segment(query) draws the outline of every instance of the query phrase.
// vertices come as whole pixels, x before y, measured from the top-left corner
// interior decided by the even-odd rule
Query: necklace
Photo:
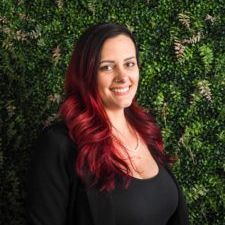
[[[136,152],[139,150],[139,136],[138,136],[136,131],[135,130],[135,134],[137,142],[137,143],[134,149],[132,149],[129,147],[119,139],[119,138],[112,134],[112,137],[116,142],[118,144],[124,149],[127,151]],[[121,133],[123,132],[120,132],[117,128],[112,125],[112,126],[116,131],[118,133],[123,137],[125,138],[125,136]]]

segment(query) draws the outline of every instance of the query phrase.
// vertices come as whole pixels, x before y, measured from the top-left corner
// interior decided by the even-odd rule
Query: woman
[[[181,192],[173,175],[166,164],[172,162],[164,153],[163,144],[159,129],[150,114],[144,111],[135,101],[135,95],[138,87],[139,73],[138,51],[136,42],[130,31],[124,26],[118,24],[106,23],[93,26],[86,30],[76,44],[67,72],[65,85],[66,97],[60,109],[61,121],[52,125],[44,130],[36,145],[30,171],[27,201],[28,218],[29,224],[38,225],[63,225],[67,224],[90,225],[131,225],[136,224],[145,225],[150,224],[159,225],[188,225],[187,212]]]

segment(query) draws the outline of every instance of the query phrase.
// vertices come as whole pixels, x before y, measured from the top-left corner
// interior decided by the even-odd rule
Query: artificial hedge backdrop
[[[106,21],[119,22],[125,24],[135,33],[139,43],[141,62],[141,83],[138,93],[138,100],[140,104],[151,109],[161,127],[167,152],[178,155],[180,160],[174,165],[173,169],[186,196],[192,225],[225,225],[225,132],[224,128],[225,114],[225,1],[221,0],[214,1],[208,0],[189,1],[185,0],[136,0],[98,0],[2,0],[0,4],[1,42],[0,84],[1,96],[0,101],[1,117],[0,162],[2,183],[1,189],[2,225],[25,225],[25,212],[24,208],[26,172],[32,150],[31,146],[41,128],[50,123],[57,117],[58,106],[63,97],[63,83],[65,71],[72,51],[73,45],[83,30],[91,24]]]

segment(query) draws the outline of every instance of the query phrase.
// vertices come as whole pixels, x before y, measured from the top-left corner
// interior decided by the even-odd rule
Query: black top
[[[27,181],[27,194],[26,199],[27,219],[28,225],[112,225],[116,225],[115,220],[115,215],[113,206],[111,193],[104,193],[95,188],[87,189],[81,182],[75,171],[75,160],[77,153],[76,145],[74,143],[69,137],[67,128],[64,123],[59,122],[44,129],[36,143],[29,171],[29,178]],[[178,188],[178,205],[173,215],[168,222],[167,225],[188,225],[188,217],[186,205],[181,191],[174,175],[166,164],[164,167]],[[141,223],[135,223],[139,225]]]
[[[113,191],[112,198],[113,205],[115,214],[116,225],[157,225],[166,225],[168,220],[172,216],[175,211],[178,204],[178,191],[176,185],[166,170],[162,166],[158,165],[159,171],[157,175],[151,178],[145,179],[132,178],[130,185],[126,190],[121,188],[117,188]]]

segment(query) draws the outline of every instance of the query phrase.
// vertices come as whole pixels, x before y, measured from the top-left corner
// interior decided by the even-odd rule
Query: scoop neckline
[[[158,169],[157,173],[153,176],[151,177],[144,178],[140,178],[129,175],[128,176],[133,180],[134,180],[142,182],[151,181],[157,179],[161,172],[161,165],[157,162],[156,162]]]

